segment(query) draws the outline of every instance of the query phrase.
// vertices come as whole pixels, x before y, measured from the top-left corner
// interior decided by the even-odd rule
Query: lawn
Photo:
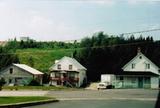
[[[53,86],[3,86],[3,90],[80,90],[77,88],[73,88],[61,86],[57,87]]]
[[[76,49],[60,49],[54,50],[48,49],[50,50],[42,49],[21,49],[20,51],[20,49],[16,51],[16,53],[19,57],[20,63],[30,65],[29,58],[31,58],[32,56],[34,66],[33,64],[33,66],[34,68],[39,70],[43,72],[48,72],[48,69],[53,65],[55,60],[58,59],[59,59],[65,56],[71,56],[73,52]]]
[[[0,97],[0,105],[5,104],[10,104],[17,103],[26,102],[39,101],[51,99],[55,99],[53,98],[47,97],[33,96],[29,96],[21,97],[15,96],[17,97]]]

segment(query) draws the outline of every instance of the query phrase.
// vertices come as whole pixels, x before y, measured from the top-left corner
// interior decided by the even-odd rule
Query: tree
[[[0,90],[2,90],[2,86],[6,83],[4,78],[2,77],[0,80]]]
[[[28,64],[32,67],[34,67],[34,61],[32,56],[31,55],[28,59]]]

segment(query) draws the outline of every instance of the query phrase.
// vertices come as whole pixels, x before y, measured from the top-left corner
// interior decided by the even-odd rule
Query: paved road
[[[157,100],[157,95],[158,97],[159,90],[141,89],[113,89],[111,90],[99,90],[101,91],[93,90],[89,90],[69,91],[0,91],[0,96],[42,96],[46,96],[55,97],[61,101],[57,103],[56,103],[41,105],[40,106],[28,107],[29,108],[154,108],[155,104]]]
[[[25,107],[28,108],[154,108],[155,104],[155,102],[153,101],[133,101],[125,100],[127,101],[121,100],[88,100],[84,101],[80,100],[76,101],[75,100],[73,101],[61,101],[57,103],[54,103],[42,105],[30,107]]]
[[[61,101],[57,103],[55,103],[47,104],[38,106],[30,107],[26,107],[29,108],[155,108],[155,105],[157,101],[158,92],[159,92],[158,90],[134,89],[114,89],[112,90],[107,90],[95,91],[91,90],[79,91],[49,91],[47,95],[53,97],[51,96],[55,97]]]
[[[113,89],[111,90],[101,90],[99,91],[95,90],[97,91],[92,90],[78,91],[49,91],[47,95],[53,97],[51,96],[55,97],[60,100],[105,100],[112,99],[127,100],[125,99],[134,100],[157,100],[158,92],[160,91],[156,90],[142,89]]]

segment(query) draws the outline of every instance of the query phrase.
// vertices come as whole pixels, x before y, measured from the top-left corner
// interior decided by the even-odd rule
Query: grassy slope
[[[14,103],[27,102],[36,101],[43,100],[52,99],[54,98],[44,97],[34,96],[32,97],[28,96],[30,97],[26,96],[24,97],[0,97],[0,104],[10,104]]]
[[[28,60],[30,57],[31,56],[32,56],[34,63],[34,68],[35,68],[43,72],[47,72],[49,68],[49,67],[53,65],[55,60],[58,59],[62,58],[64,56],[71,56],[71,55],[74,50],[75,49],[63,49],[53,50],[37,49],[24,49],[22,50],[17,50],[16,53],[18,54],[20,61],[20,63],[30,65],[28,61]]]

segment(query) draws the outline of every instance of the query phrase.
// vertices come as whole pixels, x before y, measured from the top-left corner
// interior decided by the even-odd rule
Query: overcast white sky
[[[50,40],[48,41],[55,40],[69,40],[80,39],[86,36],[90,36],[94,33],[100,31],[104,31],[105,33],[117,35],[126,32],[130,32],[146,30],[151,29],[155,29],[160,28],[160,12],[159,14],[160,6],[160,1],[150,0],[122,0],[124,1],[118,0],[0,0],[0,40],[7,40],[10,38],[25,36],[28,36],[34,39],[43,41]],[[160,39],[159,35],[160,32],[151,32],[144,35],[152,35],[156,39]]]

